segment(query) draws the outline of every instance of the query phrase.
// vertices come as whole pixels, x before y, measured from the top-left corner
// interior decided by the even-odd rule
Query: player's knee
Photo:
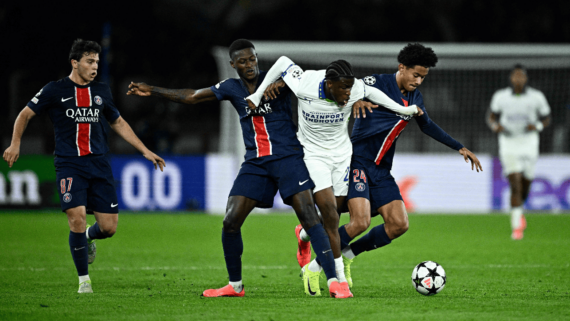
[[[408,231],[409,227],[409,222],[407,218],[403,218],[394,222],[394,223],[391,229],[392,229],[394,238],[398,237],[402,235]]]
[[[101,233],[102,233],[108,238],[112,237],[116,232],[116,225],[114,226],[104,226],[106,227],[100,226]]]
[[[360,234],[367,230],[369,227],[371,223],[371,221],[370,217],[363,217],[359,219],[352,222],[352,224],[357,233]]]
[[[223,221],[223,229],[225,232],[234,233],[239,231],[241,227],[239,223],[234,219],[232,215],[226,215],[226,216]]]

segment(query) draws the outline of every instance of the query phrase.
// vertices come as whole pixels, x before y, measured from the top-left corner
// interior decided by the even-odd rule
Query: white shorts
[[[340,162],[335,162],[326,157],[310,156],[309,157],[305,156],[304,160],[309,172],[311,178],[315,184],[314,193],[325,189],[332,186],[335,197],[336,196],[346,196],[348,192],[349,175],[351,159],[351,154],[346,159]]]
[[[535,176],[535,166],[537,159],[537,155],[526,155],[510,153],[506,153],[500,155],[501,164],[503,168],[503,175],[507,176],[514,173],[522,173],[525,178],[529,180],[533,180]]]

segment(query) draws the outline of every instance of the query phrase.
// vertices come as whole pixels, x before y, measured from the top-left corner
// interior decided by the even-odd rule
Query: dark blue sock
[[[340,227],[339,228],[339,233],[341,241],[341,250],[348,246],[350,245],[348,244],[352,241],[353,237],[352,239],[347,233],[344,225]],[[320,261],[317,257],[316,261],[320,266]]]
[[[229,233],[222,230],[222,241],[224,256],[226,263],[227,270],[229,275],[229,281],[233,282],[242,281],[242,265],[241,258],[243,251],[243,243],[240,230],[236,233]]]
[[[315,225],[305,232],[311,236],[311,242],[313,249],[317,256],[317,260],[322,267],[324,271],[327,278],[328,279],[337,277],[335,268],[334,257],[331,248],[329,239],[321,223]]]
[[[349,246],[349,243],[354,239],[348,235],[346,231],[345,225],[344,225],[340,227],[339,227],[338,231],[340,236],[341,246],[341,250]]]
[[[370,232],[365,235],[350,245],[353,252],[356,256],[365,251],[369,251],[386,245],[391,243],[390,239],[386,233],[384,226],[384,224],[371,228]]]
[[[98,239],[104,239],[108,237],[106,234],[102,233],[99,226],[97,222],[95,224],[90,227],[88,231],[89,237],[91,240]]]
[[[75,233],[70,230],[69,239],[69,244],[71,252],[72,257],[74,262],[79,276],[88,275],[88,256],[87,239],[84,233]]]

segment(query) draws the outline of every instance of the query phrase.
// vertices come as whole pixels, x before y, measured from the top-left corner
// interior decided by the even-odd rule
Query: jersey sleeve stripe
[[[257,149],[257,157],[261,157],[265,156],[272,155],[272,147],[271,143],[269,139],[269,134],[266,127],[265,118],[262,116],[253,116],[252,119],[254,127],[255,137],[255,141]]]
[[[404,129],[409,122],[404,120],[399,120],[386,137],[379,151],[375,161],[376,165],[379,165],[383,157],[388,150],[389,150],[393,143],[400,134]]]

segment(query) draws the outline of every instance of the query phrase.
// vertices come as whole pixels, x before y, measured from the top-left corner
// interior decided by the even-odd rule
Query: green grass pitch
[[[221,244],[222,216],[167,213],[121,213],[117,234],[111,239],[98,241],[98,257],[89,268],[95,294],[77,294],[77,278],[67,243],[69,229],[65,215],[57,211],[7,212],[0,212],[0,320],[338,320],[570,320],[570,215],[527,215],[528,226],[523,241],[511,241],[508,217],[504,215],[410,215],[410,230],[387,247],[357,256],[353,264],[354,299],[341,300],[325,297],[307,297],[304,293],[296,259],[295,216],[290,214],[250,215],[242,230],[244,244],[243,273],[246,294],[245,298],[201,298],[204,289],[225,286],[228,282]],[[435,260],[446,269],[448,280],[443,292],[431,297],[423,297],[413,289],[410,278],[413,267],[424,260]],[[381,219],[374,218],[373,225],[381,224]]]

